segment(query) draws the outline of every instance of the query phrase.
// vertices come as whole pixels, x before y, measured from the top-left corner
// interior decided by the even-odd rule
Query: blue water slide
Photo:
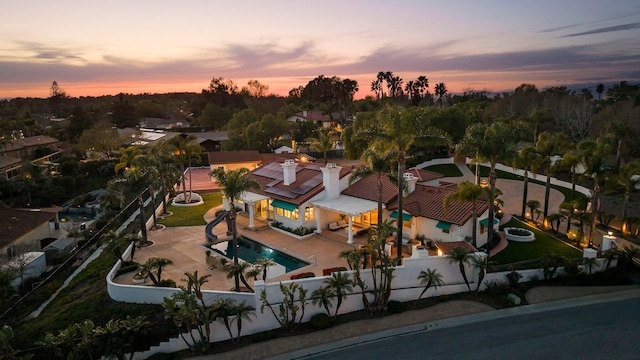
[[[210,222],[209,222],[205,228],[205,235],[208,242],[214,243],[217,241],[218,237],[213,232],[213,228],[225,219],[228,212],[226,210],[222,210],[216,218]]]

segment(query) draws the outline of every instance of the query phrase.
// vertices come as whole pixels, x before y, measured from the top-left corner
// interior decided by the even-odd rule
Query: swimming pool
[[[309,265],[310,263],[281,252],[244,236],[238,238],[238,258],[251,263],[255,263],[259,258],[269,258],[278,264],[282,265],[285,269],[285,272],[289,272],[300,268]],[[232,241],[227,241],[210,246],[215,251],[230,259],[233,259],[233,250]]]

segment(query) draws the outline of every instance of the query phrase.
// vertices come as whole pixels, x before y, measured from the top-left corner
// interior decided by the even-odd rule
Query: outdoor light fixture
[[[611,236],[612,236],[613,232],[612,234],[612,231],[608,231],[608,235]]]

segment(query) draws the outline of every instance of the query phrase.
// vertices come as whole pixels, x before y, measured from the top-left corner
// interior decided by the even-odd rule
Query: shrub
[[[271,340],[275,338],[276,338],[276,332],[274,331],[266,331],[264,332],[256,333],[251,336],[252,342],[256,343],[259,342]]]
[[[486,282],[486,290],[489,294],[493,296],[504,295],[508,294],[510,292],[510,288],[506,281],[501,281],[495,280],[497,281],[490,281]]]
[[[310,320],[309,322],[311,326],[314,330],[323,330],[329,328],[331,325],[331,318],[325,313],[318,313],[320,314],[313,315]]]
[[[316,277],[314,276],[316,275],[312,272],[305,272],[298,274],[290,276],[291,280]]]
[[[522,275],[518,273],[518,272],[514,270],[506,274],[506,277],[508,281],[510,287],[515,288],[518,286],[519,281],[522,277]]]
[[[395,314],[401,313],[405,311],[406,311],[407,307],[405,303],[400,301],[390,300],[387,305],[387,309],[390,313]]]
[[[335,267],[331,268],[323,269],[323,276],[328,276],[332,274],[334,272],[338,272],[347,271],[347,268],[345,267]]]
[[[176,282],[170,279],[164,279],[160,281],[159,281],[157,285],[157,287],[162,287],[175,288],[177,287]]]

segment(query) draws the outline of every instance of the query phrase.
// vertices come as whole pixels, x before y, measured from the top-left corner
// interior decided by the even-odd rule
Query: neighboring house
[[[191,133],[173,132],[162,130],[158,130],[142,128],[126,128],[122,129],[118,129],[118,134],[123,137],[127,137],[131,138],[131,143],[135,145],[153,144],[161,139],[168,140],[178,136],[185,137],[191,135],[195,136],[199,144],[203,147],[205,152],[209,152],[220,151],[222,142],[228,140],[228,136],[227,132],[203,132]]]
[[[175,127],[179,128],[184,127],[189,127],[190,125],[189,120],[177,120],[173,119],[157,118],[144,117],[140,119],[140,128],[158,129],[162,129],[166,130],[171,129]]]
[[[0,146],[0,176],[7,180],[20,179],[22,174],[21,164],[27,161],[31,161],[46,168],[50,165],[52,165],[62,156],[63,152],[59,146],[59,142],[57,139],[43,135],[37,135],[39,136],[25,137],[13,140]]]
[[[295,123],[296,122],[314,122],[317,126],[326,128],[331,127],[331,120],[329,116],[322,111],[318,110],[305,110],[288,117],[287,121]]]
[[[285,153],[294,153],[294,149],[290,147],[286,146],[282,146],[274,150],[274,153],[278,154]]]
[[[255,150],[246,150],[242,151],[222,151],[208,152],[208,158],[211,170],[218,168],[221,168],[226,171],[238,169],[242,168],[246,168],[250,170],[254,170],[258,168],[262,162],[262,159],[259,152]]]
[[[19,210],[13,209],[4,209],[0,208],[0,238],[0,254],[5,254],[11,257],[15,256],[20,249],[40,249],[40,245],[39,241],[45,238],[52,237],[52,229],[49,221],[56,218],[56,213],[41,211]]]

